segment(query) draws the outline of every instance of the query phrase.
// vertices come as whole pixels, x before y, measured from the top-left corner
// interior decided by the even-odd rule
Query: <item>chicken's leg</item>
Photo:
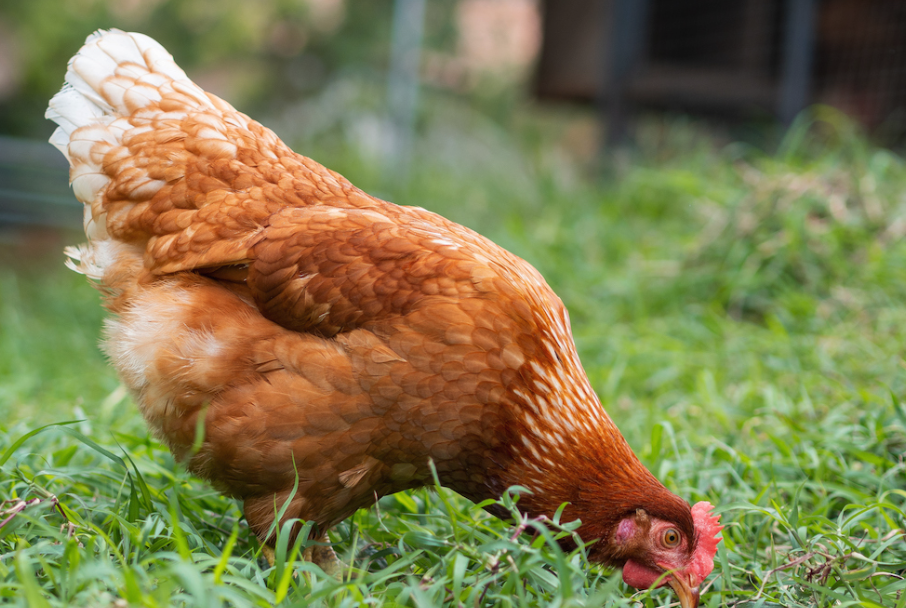
[[[315,542],[304,549],[302,556],[304,561],[308,561],[320,567],[323,571],[329,575],[335,574],[341,569],[342,563],[339,559],[330,543],[327,533],[325,531]],[[275,565],[276,557],[274,549],[269,545],[266,544],[262,546],[262,554],[271,568]]]
[[[337,574],[341,568],[342,564],[335,552],[325,531],[316,541],[315,544],[309,545],[305,550],[303,554],[304,559],[318,565],[323,571],[329,575]]]

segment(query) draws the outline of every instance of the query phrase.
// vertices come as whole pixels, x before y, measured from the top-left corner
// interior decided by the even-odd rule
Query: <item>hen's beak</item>
[[[690,584],[691,581],[686,581],[682,573],[674,573],[668,580],[669,585],[673,588],[679,599],[682,608],[697,608],[700,600],[700,594],[698,586],[692,587]]]

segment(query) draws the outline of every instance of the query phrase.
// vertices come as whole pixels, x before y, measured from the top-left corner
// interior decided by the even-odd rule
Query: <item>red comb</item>
[[[713,561],[717,550],[717,546],[721,539],[715,536],[724,528],[720,524],[720,515],[710,515],[713,507],[709,502],[703,501],[694,505],[691,510],[697,539],[697,544],[689,571],[694,577],[695,585],[699,585],[710,573],[714,566]]]

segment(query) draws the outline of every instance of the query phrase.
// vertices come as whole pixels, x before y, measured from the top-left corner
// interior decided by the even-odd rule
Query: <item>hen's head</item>
[[[714,538],[722,529],[718,516],[711,515],[712,504],[705,502],[700,502],[691,508],[691,527],[687,517],[660,518],[640,509],[626,516],[617,523],[610,539],[604,541],[613,555],[623,561],[623,581],[639,590],[669,584],[677,594],[683,608],[694,608],[699,603],[699,586],[711,572],[719,538]]]

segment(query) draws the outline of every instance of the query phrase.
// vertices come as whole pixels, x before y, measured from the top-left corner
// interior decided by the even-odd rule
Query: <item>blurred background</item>
[[[299,151],[341,171],[365,189],[398,202],[430,205],[430,201],[410,200],[413,183],[423,178],[454,189],[458,203],[442,211],[469,225],[481,225],[495,195],[531,201],[538,197],[526,176],[542,164],[560,179],[597,178],[615,148],[638,146],[640,129],[661,117],[694,117],[710,135],[771,150],[802,109],[820,102],[841,110],[883,145],[899,146],[906,131],[906,3],[893,0],[297,0],[36,0],[20,2],[0,1],[0,241],[44,242],[34,235],[42,229],[79,227],[80,209],[66,187],[66,162],[45,142],[54,127],[42,117],[48,100],[61,85],[67,61],[94,29],[114,27],[144,32],[162,43],[196,82],[272,128]],[[491,175],[492,192],[477,192],[468,186],[475,171]]]
[[[337,171],[368,192],[400,204],[423,206],[478,231],[535,266],[568,308],[578,352],[597,395],[645,464],[672,490],[727,505],[720,563],[708,605],[830,606],[852,596],[859,605],[904,607],[906,480],[906,176],[906,0],[0,0],[0,461],[0,499],[23,495],[43,486],[104,531],[128,493],[119,467],[63,431],[26,442],[40,424],[79,419],[79,431],[117,455],[124,450],[166,501],[193,485],[146,431],[136,408],[97,346],[105,314],[86,278],[63,267],[63,247],[82,242],[81,209],[69,189],[66,160],[46,142],[54,126],[43,117],[48,101],[62,86],[67,62],[93,30],[112,27],[145,33],[163,44],[193,80],[272,129],[294,149]],[[147,549],[123,523],[122,553],[107,557],[108,537],[86,536],[84,551],[64,538],[60,519],[42,505],[48,517],[36,536],[0,530],[0,542],[17,566],[0,570],[0,597],[29,597],[26,583],[2,586],[21,571],[53,573],[58,555],[64,575],[36,574],[50,599],[86,581],[83,595],[61,596],[58,605],[119,605],[121,590],[178,578],[187,562],[145,568]],[[416,602],[427,578],[407,576],[418,589],[406,601],[375,584],[377,602]],[[360,513],[364,540],[375,534],[383,508]],[[560,588],[579,606],[582,586],[599,587],[598,576]],[[453,566],[430,567],[440,599]],[[492,588],[485,603],[510,601],[509,582]],[[587,605],[617,605],[609,582]],[[221,534],[208,510],[196,509],[212,534]],[[635,596],[632,605],[662,605],[653,598]],[[154,551],[173,551],[153,533]],[[484,575],[492,569],[483,559],[471,562]],[[198,600],[212,606],[214,591]]]

